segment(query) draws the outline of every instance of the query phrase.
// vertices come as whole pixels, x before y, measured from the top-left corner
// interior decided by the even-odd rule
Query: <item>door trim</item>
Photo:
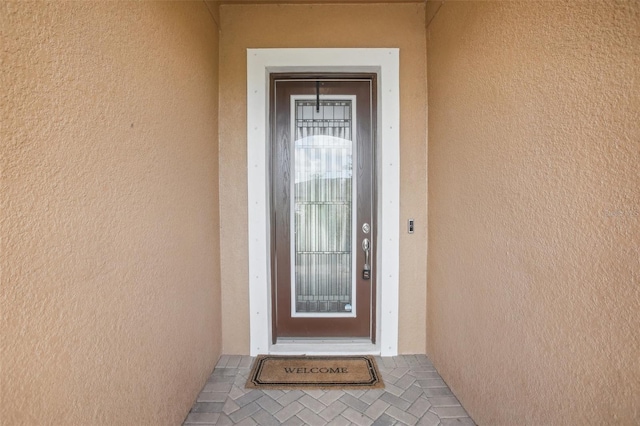
[[[275,72],[372,72],[378,74],[378,96],[377,181],[378,195],[377,215],[378,219],[377,250],[378,273],[376,345],[359,345],[351,342],[345,347],[344,352],[359,352],[378,353],[384,356],[395,356],[398,352],[399,231],[400,227],[399,203],[399,48],[385,49],[247,49],[247,168],[248,190],[248,239],[250,326],[250,352],[252,356],[291,350],[271,345],[271,304],[269,170],[268,124],[269,74]],[[299,350],[309,354],[326,352],[333,342],[307,343],[291,351]]]

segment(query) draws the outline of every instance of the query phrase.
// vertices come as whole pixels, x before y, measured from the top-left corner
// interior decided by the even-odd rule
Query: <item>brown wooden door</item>
[[[280,338],[373,338],[375,334],[375,215],[375,153],[376,81],[374,75],[275,75],[271,77],[270,115],[271,135],[272,274],[273,342]]]

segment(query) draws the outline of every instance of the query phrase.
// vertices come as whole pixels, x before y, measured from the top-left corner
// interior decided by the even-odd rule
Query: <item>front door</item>
[[[332,75],[292,75],[272,74],[270,89],[271,163],[271,239],[273,344],[280,339],[309,338],[365,338],[374,342],[376,276],[375,271],[375,162],[376,76],[368,74]]]

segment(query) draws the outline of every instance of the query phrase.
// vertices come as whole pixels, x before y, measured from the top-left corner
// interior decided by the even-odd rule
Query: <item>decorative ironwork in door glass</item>
[[[294,224],[292,238],[292,312],[294,316],[342,315],[355,313],[354,286],[354,258],[352,251],[354,240],[354,182],[353,165],[355,160],[354,141],[355,120],[352,113],[356,99],[340,99],[325,99],[318,102],[314,99],[292,99],[292,106],[294,143],[292,223]]]

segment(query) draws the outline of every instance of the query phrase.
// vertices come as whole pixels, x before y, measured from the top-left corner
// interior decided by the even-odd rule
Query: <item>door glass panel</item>
[[[354,185],[353,166],[355,160],[353,111],[356,97],[344,96],[334,100],[325,95],[317,107],[315,96],[312,100],[307,96],[292,97],[293,157],[293,187],[294,201],[291,205],[294,228],[292,235],[292,316],[355,316],[354,271],[354,257],[351,252],[354,245]]]

